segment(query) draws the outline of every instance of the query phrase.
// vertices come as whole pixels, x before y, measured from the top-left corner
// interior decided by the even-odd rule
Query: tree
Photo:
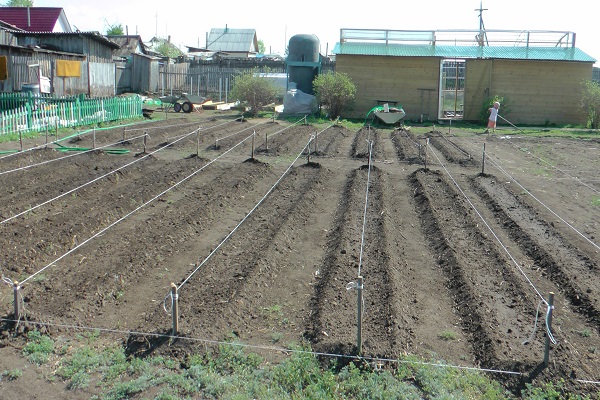
[[[316,77],[313,82],[313,87],[315,95],[319,103],[325,108],[330,119],[334,119],[340,116],[342,112],[350,108],[354,103],[356,92],[356,87],[348,75],[341,72],[329,72]]]
[[[166,57],[175,58],[183,54],[182,51],[173,44],[164,39],[158,39],[158,44],[155,49],[155,51]]]
[[[8,0],[4,5],[4,6],[9,7],[33,7],[33,0]]]
[[[264,54],[266,48],[264,43],[262,39],[260,40],[258,40],[258,51],[260,54]]]
[[[108,28],[107,26],[106,34],[107,36],[114,35],[124,35],[124,32],[122,24],[117,22],[113,24],[109,24],[107,21]]]
[[[582,97],[580,107],[587,115],[587,127],[594,129],[598,129],[600,124],[600,84],[589,80],[582,81]]]
[[[249,106],[251,115],[255,116],[259,112],[261,108],[275,101],[277,94],[277,89],[273,81],[260,76],[257,68],[239,75],[235,78],[230,95],[234,99],[246,104]]]

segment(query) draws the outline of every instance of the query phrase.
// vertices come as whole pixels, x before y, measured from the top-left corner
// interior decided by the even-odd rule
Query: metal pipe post
[[[20,299],[20,295],[19,291],[20,289],[19,282],[14,280],[13,285],[13,290],[14,312],[14,319],[18,321],[21,317],[21,310],[20,306],[21,304]]]
[[[484,174],[485,160],[486,145],[484,142],[483,146],[482,163],[482,175]]]
[[[549,333],[551,332],[552,322],[552,314],[554,306],[553,307],[554,297],[554,293],[550,291],[548,301],[548,311],[546,325],[547,323],[547,329],[545,345],[544,356],[544,366],[547,368],[549,364],[549,360],[550,342],[551,342]]]
[[[179,312],[178,307],[178,295],[177,286],[173,283],[171,283],[172,310],[172,336],[177,336],[179,330],[178,323]]]
[[[362,355],[362,329],[363,307],[363,277],[359,275],[357,282],[357,355]]]

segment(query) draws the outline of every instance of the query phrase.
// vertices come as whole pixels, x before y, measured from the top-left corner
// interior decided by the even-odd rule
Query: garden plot
[[[598,242],[600,222],[597,143],[567,139],[458,135],[435,132],[419,135],[404,130],[348,129],[338,125],[307,125],[304,121],[242,120],[232,113],[201,114],[179,118],[82,136],[70,145],[96,149],[75,154],[40,148],[0,159],[1,268],[4,276],[21,282],[26,318],[31,321],[170,335],[172,327],[169,296],[172,282],[178,289],[179,335],[213,342],[233,337],[252,346],[279,347],[306,341],[320,353],[353,354],[357,347],[357,277],[364,278],[362,355],[389,360],[409,353],[459,366],[516,372],[523,375],[493,374],[514,390],[532,374],[536,379],[567,379],[574,391],[586,392],[585,380],[597,380],[600,369]],[[143,354],[152,351],[192,352],[198,342],[181,340],[168,347],[166,339],[129,335],[129,352]],[[550,367],[539,371],[544,354],[546,301],[550,292],[555,294],[552,332],[558,344],[551,344]],[[3,284],[0,299],[4,317],[12,317],[12,287]],[[109,154],[101,146],[130,150],[124,154]],[[482,163],[483,142],[486,146],[486,164]]]

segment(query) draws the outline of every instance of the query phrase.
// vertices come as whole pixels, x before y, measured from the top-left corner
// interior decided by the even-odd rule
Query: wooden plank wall
[[[336,71],[346,73],[357,87],[356,101],[352,110],[344,114],[344,117],[353,118],[365,117],[370,110],[379,103],[375,100],[392,100],[403,106],[407,120],[419,120],[422,114],[429,110],[431,119],[437,120],[439,88],[440,59],[431,57],[397,57],[375,56],[359,56],[337,55],[336,60]],[[427,93],[418,89],[430,89],[429,105],[425,104],[428,98]]]

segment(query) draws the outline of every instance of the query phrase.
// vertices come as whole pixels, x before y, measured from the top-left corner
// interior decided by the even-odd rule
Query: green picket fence
[[[0,135],[13,133],[52,130],[61,128],[95,124],[105,122],[142,117],[143,99],[139,96],[89,99],[83,96],[73,97],[54,97],[25,92],[27,93],[0,93]]]

